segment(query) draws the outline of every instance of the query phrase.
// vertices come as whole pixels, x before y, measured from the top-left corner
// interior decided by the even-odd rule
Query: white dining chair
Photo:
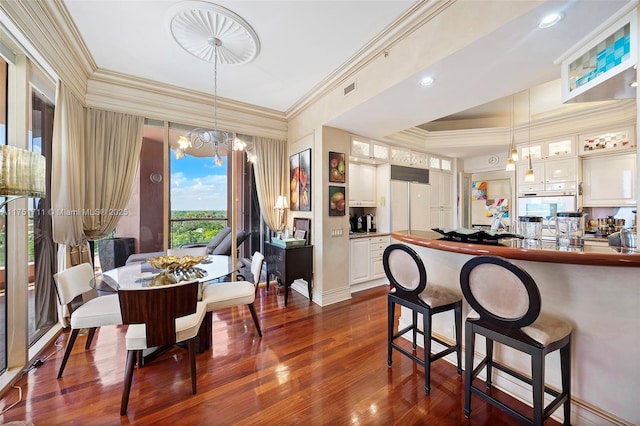
[[[89,329],[85,349],[89,350],[97,327],[122,324],[122,320],[118,298],[116,294],[97,297],[97,292],[94,287],[95,277],[92,265],[88,263],[82,263],[55,274],[54,278],[60,303],[67,306],[70,314],[70,323],[71,331],[66,346],[65,351],[57,377],[61,378],[80,329]]]
[[[248,306],[257,330],[259,336],[263,337],[254,304],[255,298],[260,280],[264,258],[263,254],[259,252],[255,252],[252,259],[251,270],[253,277],[253,282],[247,281],[238,281],[215,283],[207,285],[204,290],[202,300],[207,306],[207,311],[210,312],[235,306],[244,305]]]

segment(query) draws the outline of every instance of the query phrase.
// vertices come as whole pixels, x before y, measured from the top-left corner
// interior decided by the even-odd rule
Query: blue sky
[[[213,157],[200,158],[187,155],[177,161],[172,154],[171,163],[171,210],[227,210],[227,157],[223,156],[223,166],[216,166]]]

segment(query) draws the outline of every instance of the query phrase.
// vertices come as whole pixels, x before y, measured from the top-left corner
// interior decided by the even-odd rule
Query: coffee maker
[[[375,217],[373,214],[367,214],[366,217],[366,232],[376,232]]]

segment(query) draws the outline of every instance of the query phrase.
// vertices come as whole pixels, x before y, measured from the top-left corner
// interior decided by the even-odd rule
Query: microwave
[[[537,195],[533,196],[518,197],[517,210],[518,216],[541,216],[543,219],[543,235],[551,235],[551,231],[549,231],[547,227],[549,220],[553,218],[557,212],[576,211],[577,207],[577,199],[576,195],[568,195],[546,196]]]

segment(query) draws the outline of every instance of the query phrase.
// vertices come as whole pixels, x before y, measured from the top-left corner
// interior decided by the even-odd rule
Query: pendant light
[[[514,97],[512,94],[512,102],[510,120],[510,141],[508,159],[507,158],[506,169],[508,171],[514,171],[516,167],[516,162],[518,159],[518,152],[515,145],[514,119]]]
[[[530,183],[534,182],[535,178],[534,173],[532,166],[531,153],[531,103],[530,88],[528,91],[528,110],[529,114],[528,131],[528,168],[525,173],[524,178],[524,182]]]

